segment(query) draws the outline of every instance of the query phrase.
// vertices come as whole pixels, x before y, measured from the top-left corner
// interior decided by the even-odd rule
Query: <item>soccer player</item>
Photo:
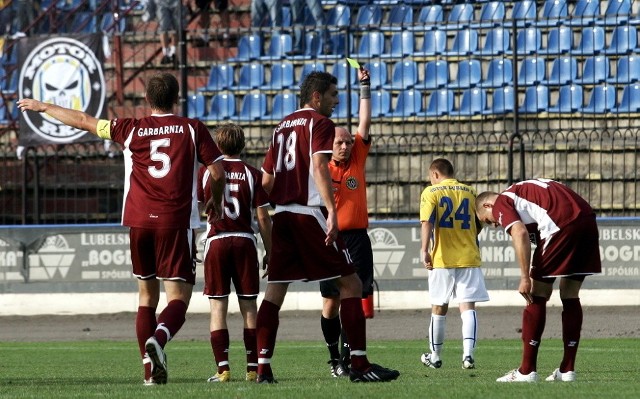
[[[464,369],[475,369],[474,351],[477,341],[477,316],[474,303],[489,300],[481,268],[481,261],[477,238],[481,226],[475,214],[475,191],[469,186],[454,179],[454,168],[450,161],[440,158],[432,162],[429,169],[430,186],[422,191],[420,202],[421,240],[421,259],[425,267],[429,272],[429,292],[432,305],[432,312],[429,329],[429,343],[431,352],[422,354],[421,360],[424,365],[433,368],[438,368],[442,366],[441,354],[444,344],[446,317],[450,300],[454,299],[458,302],[462,324],[462,334],[463,344],[462,365]]]
[[[175,77],[167,72],[151,76],[146,85],[146,101],[150,104],[152,115],[141,119],[119,118],[111,120],[100,120],[83,112],[65,108],[31,99],[18,100],[19,110],[43,112],[65,124],[121,144],[124,149],[125,179],[122,224],[130,228],[130,245],[133,274],[138,278],[139,304],[136,320],[136,331],[145,374],[145,386],[167,383],[167,368],[164,347],[182,327],[195,282],[195,258],[194,231],[200,224],[196,192],[196,183],[199,162],[206,165],[211,176],[211,201],[208,205],[213,221],[221,214],[222,195],[225,182],[224,172],[218,161],[222,156],[206,127],[199,121],[174,115],[172,111],[179,99],[179,86]],[[160,295],[160,281],[162,279],[168,304],[155,319]]]
[[[209,378],[208,382],[228,382],[231,376],[229,362],[229,333],[226,320],[231,281],[235,287],[240,310],[244,321],[243,335],[247,361],[246,380],[255,381],[257,376],[256,323],[257,309],[256,300],[259,293],[259,262],[257,256],[255,230],[259,229],[266,251],[266,261],[271,247],[271,221],[268,211],[268,196],[262,186],[262,174],[258,169],[240,160],[240,154],[245,146],[245,136],[241,127],[234,124],[224,124],[215,130],[215,141],[225,157],[221,163],[226,175],[226,183],[222,217],[216,221],[207,225],[207,237],[204,252],[205,287],[203,292],[210,300],[210,341],[217,368],[216,374]],[[207,203],[211,196],[209,170],[202,166],[200,172],[198,190],[198,199]],[[257,227],[254,221],[257,214]]]
[[[351,361],[350,380],[356,382],[372,382],[395,380],[400,373],[369,362],[366,352],[366,325],[361,303],[362,285],[349,258],[347,249],[341,240],[336,240],[338,233],[337,219],[328,164],[332,151],[335,132],[335,125],[329,118],[338,102],[337,79],[327,72],[311,72],[301,84],[300,101],[302,108],[285,117],[274,129],[272,139],[263,164],[263,184],[275,206],[275,212],[273,216],[272,241],[267,288],[257,316],[257,337],[259,354],[257,383],[274,383],[271,361],[275,345],[279,320],[279,312],[290,283],[296,281],[317,281],[335,279],[340,290],[340,317],[348,338],[351,349]]]
[[[480,220],[494,226],[503,226],[510,235],[520,269],[520,281],[518,290],[526,302],[522,322],[523,351],[521,364],[518,368],[497,379],[498,382],[534,382],[538,381],[537,368],[537,354],[546,322],[546,304],[551,295],[555,278],[560,277],[560,296],[563,308],[562,317],[562,335],[564,347],[564,354],[559,367],[545,380],[570,382],[576,380],[575,361],[580,338],[583,315],[579,294],[585,276],[601,273],[599,246],[599,236],[594,212],[588,203],[576,193],[561,183],[547,179],[534,179],[514,184],[500,194],[488,191],[480,194],[476,200],[476,210]],[[537,245],[532,255],[530,241]]]
[[[337,215],[339,236],[346,244],[362,284],[362,297],[364,298],[373,293],[373,256],[371,242],[367,233],[368,221],[368,214],[366,194],[365,167],[366,160],[371,144],[371,139],[369,133],[371,121],[371,96],[369,70],[359,68],[360,90],[359,123],[355,137],[345,128],[336,127],[331,160],[328,165],[331,176]],[[333,377],[348,377],[350,360],[349,348],[345,333],[341,329],[339,314],[340,292],[335,280],[320,281],[320,289],[323,299],[323,307],[321,319],[321,327],[330,355],[329,366]],[[340,354],[340,338],[342,338],[342,349]]]

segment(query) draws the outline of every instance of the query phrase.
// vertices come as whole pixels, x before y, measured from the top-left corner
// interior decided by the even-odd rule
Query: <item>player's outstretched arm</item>
[[[26,98],[18,100],[17,105],[21,111],[28,111],[43,112],[56,119],[66,125],[89,132],[97,135],[97,131],[98,119],[84,112],[61,107],[54,104],[46,103],[33,99]]]
[[[361,88],[360,92],[359,113],[359,122],[357,134],[361,136],[364,141],[368,141],[369,137],[371,121],[371,100],[370,79],[370,75],[369,71],[361,67],[358,72]]]

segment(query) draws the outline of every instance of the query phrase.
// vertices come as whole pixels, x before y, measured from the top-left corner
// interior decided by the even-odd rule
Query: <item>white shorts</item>
[[[485,286],[483,274],[480,267],[474,267],[470,268],[435,268],[429,271],[428,278],[431,304],[440,306],[449,304],[450,300],[454,299],[459,303],[483,302],[489,300],[489,296]]]

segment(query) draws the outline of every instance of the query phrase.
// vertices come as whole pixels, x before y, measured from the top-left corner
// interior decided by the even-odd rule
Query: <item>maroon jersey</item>
[[[125,118],[112,120],[110,128],[112,140],[124,146],[125,178],[122,224],[129,227],[187,229],[200,227],[200,221],[197,205],[196,181],[199,164],[210,165],[222,156],[207,128],[199,121],[169,114],[164,115],[154,115],[140,119]]]
[[[283,119],[274,130],[272,139],[262,167],[264,172],[274,176],[274,184],[270,198],[277,205],[296,204],[308,206],[324,206],[313,176],[313,162],[312,155],[319,153],[331,154],[333,149],[333,143],[335,132],[335,125],[331,120],[312,109],[308,108],[296,111]]]
[[[269,205],[268,196],[261,183],[262,179],[262,174],[257,168],[253,167],[238,159],[225,159],[221,162],[225,172],[226,182],[223,204],[223,212],[221,218],[213,224],[209,224],[207,238],[224,233],[245,233],[252,236],[257,232],[254,220],[256,208]],[[205,203],[211,198],[211,191],[209,173],[206,168],[202,167],[199,174],[198,199]]]

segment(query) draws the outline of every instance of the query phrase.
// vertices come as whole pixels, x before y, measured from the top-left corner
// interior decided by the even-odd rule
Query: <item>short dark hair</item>
[[[313,71],[306,76],[300,87],[300,105],[303,106],[311,101],[313,92],[318,92],[323,95],[330,87],[333,84],[337,85],[338,82],[336,77],[327,72]]]
[[[454,170],[453,166],[449,160],[442,158],[438,158],[433,161],[430,166],[430,170],[435,170],[441,174],[447,177],[454,177]]]
[[[178,101],[179,95],[179,85],[175,76],[169,73],[158,73],[149,78],[146,89],[147,99],[152,108],[170,112]]]
[[[242,127],[232,123],[228,123],[218,127],[215,131],[214,138],[219,148],[224,155],[232,156],[239,155],[245,147],[245,137]]]

